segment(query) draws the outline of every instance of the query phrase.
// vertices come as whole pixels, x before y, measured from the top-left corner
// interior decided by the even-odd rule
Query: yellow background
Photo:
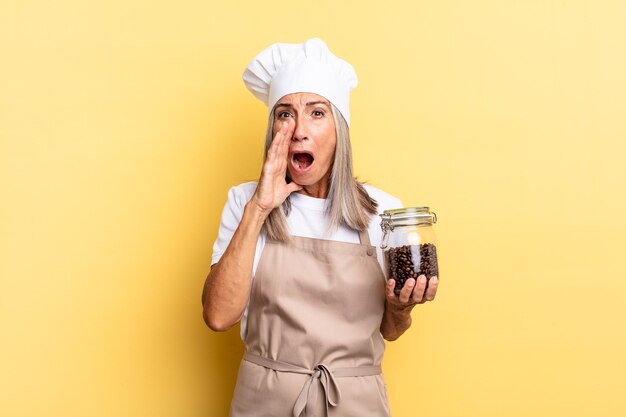
[[[618,1],[547,0],[242,2],[117,0],[106,2],[4,0],[0,6],[0,416],[98,417],[226,416],[242,346],[237,330],[214,334],[202,322],[200,296],[228,187],[259,177],[267,110],[243,87],[241,72],[256,53],[273,42],[301,42],[316,35],[356,68],[361,83],[352,95],[352,132],[356,175],[414,205],[429,205],[437,212],[441,278],[437,301],[414,309],[414,326],[399,341],[389,344],[384,364],[393,416],[625,416],[624,385],[626,340],[625,310],[626,162],[626,2]]]

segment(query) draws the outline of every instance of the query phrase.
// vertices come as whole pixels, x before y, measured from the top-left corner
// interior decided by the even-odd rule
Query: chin
[[[311,176],[310,173],[308,173],[304,175],[294,175],[293,173],[289,172],[289,177],[292,181],[301,186],[308,186],[316,184],[321,179],[316,179]]]

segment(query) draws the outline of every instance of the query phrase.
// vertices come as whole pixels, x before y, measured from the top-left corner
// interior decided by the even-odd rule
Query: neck
[[[302,189],[296,192],[297,193],[311,197],[323,199],[326,199],[328,195],[328,188],[329,180],[328,175],[323,175],[325,176],[316,183],[311,185],[304,185]]]
[[[316,184],[315,185],[305,186],[300,190],[297,193],[311,197],[323,199],[327,198],[328,192],[327,187],[321,187]]]

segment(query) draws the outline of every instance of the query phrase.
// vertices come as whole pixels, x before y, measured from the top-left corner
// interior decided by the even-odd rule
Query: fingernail
[[[408,281],[407,284],[409,287],[413,287],[415,284],[415,280],[412,279]]]

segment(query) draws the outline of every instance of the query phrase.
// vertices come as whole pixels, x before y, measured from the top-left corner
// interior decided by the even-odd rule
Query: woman
[[[353,177],[349,133],[349,94],[358,81],[351,65],[333,55],[320,39],[312,39],[302,44],[275,44],[261,52],[248,66],[244,74],[244,83],[253,93],[267,104],[270,112],[264,166],[259,180],[231,188],[214,249],[212,266],[203,291],[204,320],[212,330],[225,331],[240,321],[246,352],[241,363],[230,416],[388,416],[389,412],[386,389],[380,367],[384,350],[384,340],[396,340],[411,324],[410,312],[415,305],[435,299],[437,278],[432,277],[427,289],[425,276],[408,280],[398,297],[394,293],[394,279],[385,280],[381,267],[379,211],[403,206],[399,200],[374,187],[358,183]]]

